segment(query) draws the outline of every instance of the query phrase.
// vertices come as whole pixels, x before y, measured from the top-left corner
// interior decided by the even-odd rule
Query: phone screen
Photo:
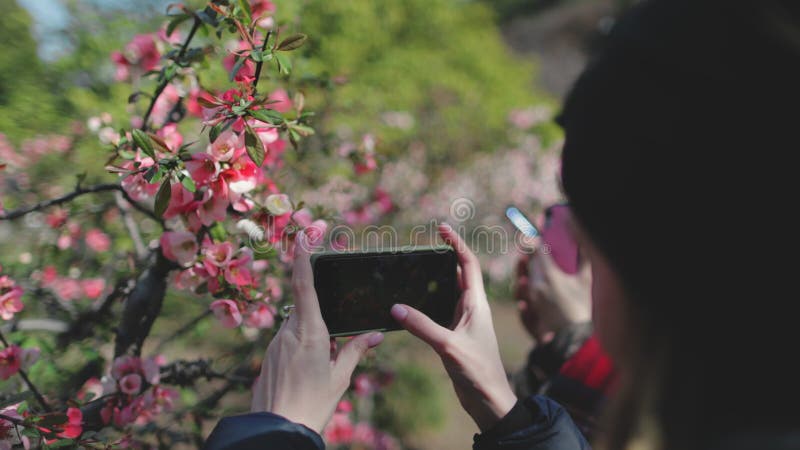
[[[391,306],[397,303],[407,304],[423,312],[441,325],[450,327],[458,299],[456,272],[457,262],[454,251],[448,247],[385,252],[336,254],[332,253],[315,255],[313,262],[314,282],[323,318],[331,335],[350,335],[373,330],[396,330],[401,329],[390,314]]]

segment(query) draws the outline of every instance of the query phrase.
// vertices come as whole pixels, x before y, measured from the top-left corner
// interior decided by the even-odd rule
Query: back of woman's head
[[[623,282],[635,343],[631,362],[636,396],[652,396],[651,408],[669,448],[687,449],[736,430],[800,427],[800,377],[794,357],[797,291],[796,236],[797,155],[800,149],[800,15],[796,1],[722,1],[668,0],[643,2],[617,24],[604,51],[578,81],[566,103],[562,121],[567,135],[563,157],[563,184],[577,220]]]

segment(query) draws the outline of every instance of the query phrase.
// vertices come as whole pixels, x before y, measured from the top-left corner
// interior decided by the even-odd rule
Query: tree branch
[[[253,89],[254,95],[256,90],[259,80],[263,64],[263,59],[257,63],[254,76]],[[271,36],[272,30],[268,31],[264,40],[262,44],[262,48],[261,49],[262,55],[266,48],[269,40]]]
[[[160,224],[163,229],[164,225],[162,220],[156,216],[153,212],[142,206],[132,199],[119,184],[111,183],[105,183],[87,187],[77,186],[74,191],[56,198],[40,202],[36,204],[20,208],[0,214],[0,220],[14,220],[35,211],[39,211],[54,206],[69,202],[78,197],[83,195],[103,192],[116,191],[120,192],[127,202],[135,208]]]
[[[145,113],[140,129],[146,131],[148,127],[148,122],[158,98],[160,97],[164,90],[171,80],[165,76],[158,86]],[[195,15],[193,25],[178,54],[175,59],[180,60],[185,54],[192,39],[202,23],[202,20]]]
[[[117,329],[114,356],[118,357],[125,354],[140,355],[143,342],[148,335],[154,321],[160,313],[166,291],[166,278],[170,271],[178,267],[164,257],[160,249],[156,249],[153,253],[154,262],[139,276],[135,286],[126,300],[119,325]]]

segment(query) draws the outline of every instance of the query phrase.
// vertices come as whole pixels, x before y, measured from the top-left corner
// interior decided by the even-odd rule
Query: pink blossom
[[[134,36],[131,42],[126,45],[123,53],[116,51],[111,53],[111,59],[117,65],[115,79],[122,82],[130,77],[130,68],[135,67],[143,73],[154,69],[158,66],[161,56],[156,47],[153,35],[145,34]]]
[[[90,299],[95,299],[100,297],[103,292],[105,288],[105,280],[102,278],[94,278],[92,279],[86,279],[81,281],[81,287],[83,291],[85,296]]]
[[[354,432],[353,425],[348,414],[344,412],[335,412],[328,424],[323,431],[323,437],[328,444],[334,445],[345,445],[352,442]]]
[[[229,128],[220,134],[214,142],[209,144],[207,148],[207,153],[211,155],[216,161],[223,162],[229,161],[233,157],[235,149],[244,149],[244,139],[242,135],[235,133]]]
[[[280,216],[292,211],[292,203],[287,194],[272,194],[267,197],[264,205],[270,213],[276,216]]]
[[[187,112],[194,117],[203,118],[203,106],[199,103],[198,99],[202,97],[203,98],[210,101],[213,101],[213,97],[208,93],[204,91],[198,87],[193,87],[189,92],[189,94],[185,101]]]
[[[255,66],[252,60],[246,59],[243,64],[240,64],[238,70],[234,76],[234,81],[241,83],[253,83],[255,72]],[[227,72],[231,73],[236,64],[238,57],[234,54],[230,52],[223,60],[223,66]],[[241,42],[245,46],[244,50],[249,50],[249,45],[245,42]]]
[[[253,18],[258,20],[257,25],[263,28],[270,28],[274,25],[274,21],[271,16],[275,11],[276,8],[273,2],[266,0],[251,0],[251,13]]]
[[[180,99],[181,95],[177,87],[173,84],[168,84],[155,102],[151,115],[151,119],[154,124],[159,125],[166,123],[169,119],[167,116]]]
[[[82,433],[82,413],[79,408],[71,407],[67,411],[67,423],[60,426],[62,430],[58,435],[59,437],[71,439],[78,438]]]
[[[220,168],[218,163],[210,153],[194,153],[190,161],[185,162],[186,168],[196,185],[201,186],[209,184],[216,176]]]
[[[230,191],[234,194],[240,194],[248,192],[255,188],[256,185],[258,168],[252,161],[246,152],[245,147],[235,150],[234,155],[229,164],[229,167],[224,170],[221,175],[228,185]]]
[[[356,174],[360,175],[374,171],[377,167],[377,163],[373,152],[367,152],[363,154],[362,159],[354,164],[354,169]]]
[[[195,260],[199,247],[196,241],[194,234],[187,232],[169,231],[162,234],[160,239],[160,243],[164,256],[168,259],[175,262],[184,267],[190,264]]]
[[[206,244],[204,241],[202,253],[204,257],[203,262],[204,267],[209,274],[214,277],[218,274],[220,269],[226,268],[231,262],[233,255],[233,244],[229,242],[224,242],[216,244]]]
[[[377,385],[368,374],[363,373],[356,376],[353,381],[353,385],[355,393],[360,396],[365,396],[370,395],[377,390]]]
[[[200,221],[204,226],[209,226],[215,222],[224,221],[227,216],[227,209],[229,202],[227,188],[220,179],[220,184],[224,185],[217,189],[210,189],[206,191],[197,212]]]
[[[184,214],[195,209],[196,205],[194,198],[194,194],[188,190],[180,183],[171,183],[170,199],[169,204],[163,215],[164,219],[169,219],[181,214]]]
[[[64,300],[78,300],[83,294],[83,290],[79,281],[72,278],[59,278],[52,284],[51,288],[58,296]]]
[[[65,224],[68,218],[68,214],[67,211],[61,208],[55,208],[51,213],[47,215],[46,219],[47,225],[54,229],[59,228]]]
[[[23,310],[24,306],[21,300],[24,291],[20,286],[16,285],[16,282],[9,277],[5,275],[0,277],[0,317],[4,320],[11,320],[15,314]]]
[[[210,308],[214,314],[220,321],[223,326],[227,328],[234,328],[238,326],[242,323],[242,317],[236,302],[227,299],[225,300],[217,300],[211,303]]]
[[[244,324],[249,327],[262,329],[265,328],[271,328],[274,324],[274,310],[267,304],[263,302],[257,302],[248,306]]]
[[[179,272],[178,273],[175,279],[175,285],[180,289],[195,291],[205,280],[194,267],[190,268]]]
[[[269,104],[269,108],[273,109],[281,113],[286,113],[292,110],[293,107],[292,102],[287,93],[284,89],[277,89],[271,93],[268,98],[269,100],[275,102]]]
[[[248,255],[244,255],[231,261],[223,271],[225,280],[229,283],[240,288],[252,285],[253,281],[252,275],[248,267],[251,261],[251,257]]]
[[[276,301],[280,300],[282,297],[282,287],[280,278],[274,276],[268,275],[265,280],[265,294],[272,299]]]
[[[96,252],[105,252],[109,250],[111,245],[111,241],[109,236],[100,229],[95,228],[88,231],[85,236],[85,241],[87,246],[91,249]]]
[[[131,373],[124,376],[119,382],[120,386],[120,390],[124,393],[130,395],[134,395],[140,392],[142,383],[142,379],[140,375],[135,373]]]
[[[161,128],[156,132],[157,136],[161,137],[162,139],[169,149],[173,153],[178,151],[183,143],[183,137],[180,133],[177,128],[177,124],[173,123],[169,123]]]
[[[18,346],[13,344],[0,351],[0,379],[6,380],[17,373],[21,369],[22,355],[22,349]]]
[[[134,200],[139,201],[143,200],[155,194],[160,186],[158,183],[150,183],[143,177],[143,172],[139,171],[133,174],[124,175],[121,184],[123,188]],[[148,168],[154,165],[153,159],[148,157],[143,158],[137,155],[136,159],[132,162],[128,161],[120,167],[131,171]],[[138,168],[134,166],[134,162],[139,162]]]

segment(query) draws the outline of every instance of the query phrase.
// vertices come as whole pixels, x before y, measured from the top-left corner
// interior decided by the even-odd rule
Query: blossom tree
[[[200,10],[172,4],[168,23],[157,32],[137,35],[122,50],[112,53],[116,81],[137,87],[129,98],[131,115],[123,128],[113,128],[115,118],[105,113],[89,119],[84,130],[76,128],[74,137],[40,137],[15,149],[0,133],[0,176],[23,187],[32,185],[29,173],[42,153],[70,154],[82,132],[94,133],[109,152],[96,158],[117,180],[89,185],[80,174],[74,188],[42,200],[25,195],[0,199],[0,220],[7,222],[45,220],[41,241],[42,254],[53,249],[59,257],[36,257],[40,265],[29,271],[0,268],[0,450],[20,446],[111,448],[157,444],[166,448],[180,441],[201,446],[205,420],[215,417],[211,411],[226,394],[239,387],[249,387],[259,365],[253,362],[281,320],[282,276],[292,258],[295,235],[324,233],[330,218],[321,208],[308,208],[282,185],[280,174],[294,170],[297,157],[286,157],[315,135],[313,112],[306,109],[306,96],[332,85],[321,79],[294,79],[292,51],[303,46],[308,37],[278,24],[275,7],[269,0],[214,0]],[[240,329],[247,338],[234,352],[242,361],[220,371],[211,358],[168,360],[157,350],[212,315],[220,327]],[[113,352],[105,358],[94,358],[81,370],[62,378],[57,389],[41,390],[31,372],[39,359],[58,360],[73,345],[92,353],[88,339],[98,342],[113,340]],[[162,313],[168,287],[192,293],[208,303],[200,315],[179,326],[147,355],[143,353],[153,325]],[[345,400],[326,434],[332,444],[392,449],[397,443],[362,420],[348,429],[352,405]],[[341,156],[352,165],[355,176],[376,170],[373,137],[365,137],[363,145],[342,144]],[[193,386],[203,380],[222,380],[222,385],[189,408],[179,408],[179,387]],[[217,55],[230,78],[227,88],[217,90],[204,82],[203,69]],[[28,344],[27,333],[54,332],[54,344],[44,348]],[[117,234],[130,241],[134,251],[118,261],[112,256]],[[370,395],[380,383],[371,383],[370,372],[363,373],[356,387],[356,396]],[[77,205],[89,196],[92,221]],[[178,431],[168,424],[185,420],[192,425]],[[29,262],[35,257],[27,251],[19,256]],[[152,84],[150,93],[141,88]]]

